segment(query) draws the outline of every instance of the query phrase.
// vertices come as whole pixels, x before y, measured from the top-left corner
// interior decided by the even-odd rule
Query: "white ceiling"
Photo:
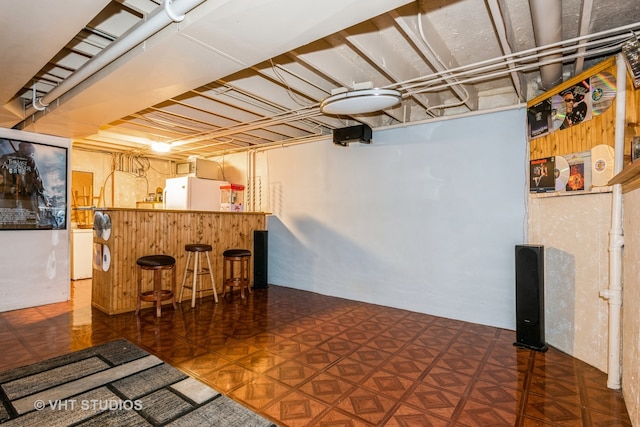
[[[167,13],[161,0],[65,0],[60,2],[35,0],[7,0],[0,3],[0,126],[73,138],[75,148],[151,155],[150,142],[170,142],[173,151],[162,156],[176,161],[191,156],[211,157],[225,153],[325,138],[336,128],[365,123],[376,128],[522,104],[619,51],[622,43],[640,30],[640,2],[636,0],[366,0],[248,0],[169,0]],[[383,111],[351,117],[328,116],[321,113],[318,104],[338,88],[349,88],[369,81],[373,87],[401,90],[403,103]]]

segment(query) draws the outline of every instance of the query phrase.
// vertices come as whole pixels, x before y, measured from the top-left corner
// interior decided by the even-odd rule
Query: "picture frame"
[[[0,138],[0,230],[62,230],[67,228],[67,172],[68,152],[67,148],[25,140]]]
[[[550,157],[547,157],[538,159],[530,160],[530,192],[534,193],[555,192],[555,156]]]
[[[634,162],[639,159],[640,159],[640,136],[635,136],[632,138],[631,145],[631,161]]]

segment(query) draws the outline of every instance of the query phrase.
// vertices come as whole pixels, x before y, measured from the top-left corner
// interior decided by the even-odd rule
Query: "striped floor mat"
[[[0,373],[0,423],[7,426],[126,426],[236,426],[240,427],[263,426],[268,427],[274,424],[200,382],[188,376],[125,340],[119,340],[27,366]]]

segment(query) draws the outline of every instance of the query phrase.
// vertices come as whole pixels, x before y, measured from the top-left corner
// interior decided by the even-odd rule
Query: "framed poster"
[[[548,98],[530,107],[527,111],[529,138],[535,138],[549,134],[553,128],[552,105],[552,98]]]
[[[640,137],[635,135],[632,139],[631,146],[631,161],[634,162],[640,159]]]
[[[67,148],[26,141],[2,138],[0,142],[0,230],[67,229]]]
[[[539,193],[544,192],[551,192],[555,191],[555,176],[554,172],[555,168],[555,156],[531,160],[530,161],[530,192],[535,192]]]
[[[581,82],[562,91],[557,95],[552,98],[553,105],[552,107],[555,113],[554,119],[555,127],[561,129],[565,129],[591,119],[592,117],[592,103],[590,79],[586,79]]]

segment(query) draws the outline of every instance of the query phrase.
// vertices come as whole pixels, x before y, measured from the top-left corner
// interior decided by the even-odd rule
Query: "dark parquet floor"
[[[90,280],[72,282],[72,301],[0,313],[0,371],[13,368],[120,338],[128,340],[282,426],[414,426],[631,426],[621,392],[606,388],[606,374],[553,348],[544,353],[513,347],[516,332],[275,286],[253,292],[244,303],[237,293],[214,304],[211,298],[200,300],[194,310],[186,300],[175,311],[167,306],[158,320],[153,309],[143,310],[139,316],[131,313],[110,316],[90,307]]]

